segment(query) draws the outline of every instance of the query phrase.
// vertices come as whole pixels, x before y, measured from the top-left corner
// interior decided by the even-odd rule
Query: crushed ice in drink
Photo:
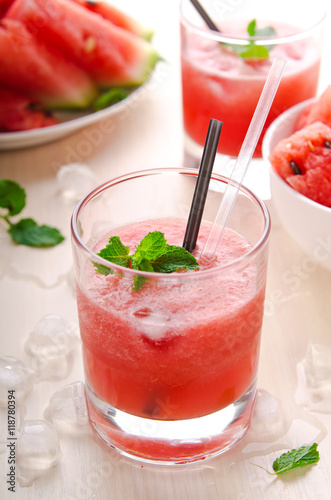
[[[274,440],[286,433],[290,424],[287,420],[281,401],[276,397],[272,395],[267,391],[263,389],[258,390],[250,427],[250,440],[260,441],[265,439]],[[251,436],[253,432],[256,436]]]
[[[77,201],[84,195],[95,187],[99,183],[97,178],[89,166],[83,163],[76,162],[78,163],[72,163],[61,166],[58,170],[56,176],[60,189],[60,193],[66,198]]]
[[[62,388],[55,392],[50,399],[48,406],[44,413],[44,418],[54,424],[61,434],[71,436],[84,434],[90,431],[88,414],[85,396],[85,387],[83,382],[79,381]]]
[[[297,365],[298,385],[295,396],[295,400],[297,404],[305,406],[312,411],[324,413],[331,413],[331,347],[327,345],[309,343],[304,359]]]
[[[146,335],[149,339],[157,342],[163,339],[168,332],[172,330],[172,323],[171,319],[170,314],[164,311],[158,310],[153,310],[147,307],[142,309],[137,310],[132,314],[137,321],[137,328]]]
[[[14,390],[15,402],[24,399],[31,389],[33,380],[31,372],[24,363],[15,357],[8,356],[0,357],[0,406],[7,406],[8,402],[8,391]]]
[[[36,372],[37,378],[41,380],[57,380],[65,378],[70,372],[72,364],[72,354],[79,344],[79,339],[76,325],[54,314],[48,314],[39,321],[31,332],[28,339],[25,344],[25,351],[31,358],[31,366]]]

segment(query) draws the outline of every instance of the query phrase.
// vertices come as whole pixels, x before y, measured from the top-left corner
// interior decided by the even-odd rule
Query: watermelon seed
[[[329,140],[325,140],[324,145],[326,148],[331,149],[331,142]]]
[[[292,160],[290,162],[290,166],[294,174],[294,175],[298,175],[302,174],[302,172],[299,166]]]

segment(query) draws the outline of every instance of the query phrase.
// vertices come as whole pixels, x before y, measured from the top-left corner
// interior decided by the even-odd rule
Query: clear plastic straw
[[[232,209],[254,151],[261,133],[279,84],[284,67],[285,61],[275,58],[269,73],[243,143],[233,169],[216,216],[203,248],[201,254],[210,259],[213,259]],[[240,173],[240,179],[235,185],[232,181],[235,171]]]

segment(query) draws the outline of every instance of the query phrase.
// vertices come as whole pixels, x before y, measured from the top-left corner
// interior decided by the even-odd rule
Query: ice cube
[[[19,435],[17,443],[17,459],[19,466],[20,473],[46,470],[52,467],[58,463],[61,457],[58,432],[54,425],[43,420],[32,420],[25,422]]]
[[[85,395],[85,384],[81,381],[77,381],[60,389],[53,394],[49,401],[49,404],[44,413],[44,418],[54,424],[61,434],[66,435],[80,435],[90,432],[89,421]]]
[[[15,357],[7,356],[0,358],[0,406],[4,407],[8,406],[9,397],[17,403],[18,401],[23,400],[30,391],[31,390],[33,381],[32,374],[24,363]]]
[[[60,193],[66,198],[76,201],[80,200],[83,196],[95,187],[99,183],[97,178],[89,166],[83,163],[76,162],[78,163],[72,163],[61,166],[58,170],[56,176],[60,189]]]
[[[286,433],[290,424],[285,416],[285,415],[281,401],[276,397],[272,395],[267,391],[263,389],[259,389],[257,392],[257,396],[250,426],[250,440],[261,441],[269,440],[270,441],[274,440]]]
[[[171,316],[167,312],[159,310],[153,310],[149,308],[145,307],[145,308],[134,311],[133,314],[136,327],[145,335],[151,340],[157,342],[161,341],[167,334],[172,331],[172,326]]]
[[[331,413],[331,347],[327,345],[310,343],[307,349],[304,359],[297,365],[298,385],[295,396],[296,403],[300,405],[306,406],[309,410],[324,413]]]
[[[54,314],[48,314],[41,319],[36,325],[30,334],[28,339],[25,344],[25,351],[31,358],[31,367],[37,372],[37,379],[42,380],[58,380],[64,378],[69,374],[72,363],[72,357],[71,355],[79,344],[79,338],[77,334],[77,326]]]

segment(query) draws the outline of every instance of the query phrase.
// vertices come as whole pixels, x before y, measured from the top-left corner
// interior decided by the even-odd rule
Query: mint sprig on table
[[[292,450],[283,454],[273,462],[273,467],[274,473],[278,475],[293,469],[301,467],[318,462],[320,457],[317,448],[317,442],[309,446],[303,446],[297,449]]]
[[[158,231],[154,231],[147,234],[141,241],[136,248],[134,254],[130,255],[130,251],[129,247],[123,244],[118,236],[111,236],[107,245],[97,255],[111,262],[120,266],[147,272],[170,273],[183,269],[194,270],[198,268],[198,264],[196,259],[192,254],[182,247],[167,244],[164,234]],[[143,276],[136,275],[134,279],[133,290],[140,290],[147,279]],[[106,275],[113,273],[110,269],[98,263],[93,263],[98,273]]]
[[[256,466],[262,469],[266,472],[271,475],[282,475],[282,474],[297,468],[301,468],[311,464],[317,463],[320,459],[317,442],[311,445],[303,446],[297,449],[293,449],[289,451],[284,453],[272,463],[273,471],[273,474],[264,468],[258,465]]]
[[[11,217],[20,213],[26,205],[26,192],[19,184],[11,180],[5,179],[0,179],[0,207],[8,211],[6,214],[0,214],[0,218],[4,220],[9,226],[8,232],[15,243],[33,247],[52,247],[62,242],[64,238],[58,229],[45,225],[39,226],[35,220],[31,218],[22,219],[15,223],[10,220]]]
[[[255,40],[251,40],[248,45],[242,45],[226,44],[226,46],[230,48],[241,57],[248,60],[262,60],[268,58],[270,49],[262,45],[256,44]],[[276,32],[274,28],[270,26],[260,29],[256,28],[256,20],[253,20],[248,24],[247,29],[248,35],[251,37],[259,36],[260,37],[271,36],[275,36]]]

